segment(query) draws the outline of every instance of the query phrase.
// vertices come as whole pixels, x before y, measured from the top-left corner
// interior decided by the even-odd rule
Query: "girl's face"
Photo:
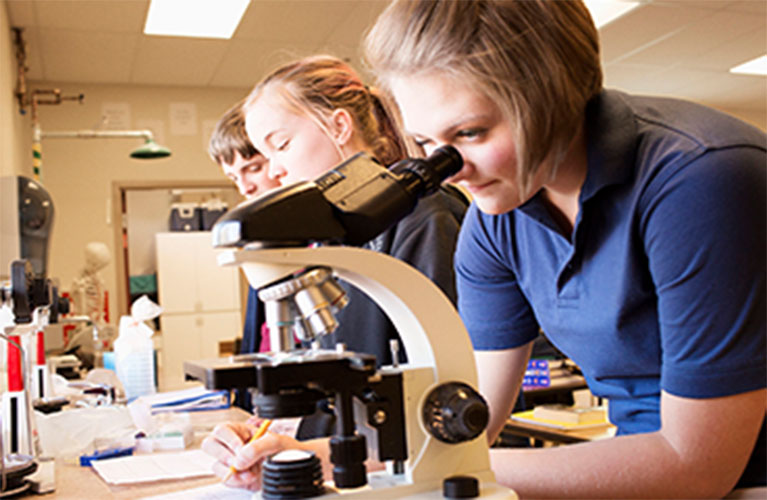
[[[464,167],[450,180],[466,187],[482,212],[490,214],[501,214],[512,210],[522,204],[516,182],[517,169],[512,126],[504,117],[499,107],[491,100],[471,87],[443,75],[431,73],[424,75],[397,77],[390,81],[393,94],[401,110],[406,131],[430,153],[438,146],[449,144],[459,149],[464,161]]]
[[[283,99],[273,91],[267,89],[245,112],[247,134],[253,144],[269,161],[268,176],[284,185],[304,180],[311,180],[333,168],[343,160],[340,147],[319,124],[306,114],[299,114],[289,109]]]

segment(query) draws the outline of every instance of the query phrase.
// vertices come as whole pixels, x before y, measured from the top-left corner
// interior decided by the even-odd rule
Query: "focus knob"
[[[489,417],[489,413],[487,404],[480,394],[470,386],[461,382],[450,382],[441,385],[430,392],[423,407],[423,417],[425,426],[434,437],[443,442],[453,444],[471,440],[480,435],[487,425]]]

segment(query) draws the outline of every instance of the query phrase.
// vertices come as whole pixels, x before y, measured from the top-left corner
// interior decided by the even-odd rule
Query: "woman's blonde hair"
[[[358,74],[345,62],[335,57],[322,55],[306,58],[281,66],[256,85],[245,101],[244,112],[268,89],[276,91],[293,110],[307,114],[324,130],[329,134],[329,117],[335,109],[345,109],[352,117],[356,131],[376,159],[384,165],[389,165],[407,156],[410,146],[402,133],[399,116],[384,94],[364,84]]]
[[[499,105],[516,132],[510,139],[516,144],[520,196],[527,197],[531,179],[545,159],[551,155],[554,170],[562,159],[581,124],[587,101],[602,90],[598,34],[588,11],[581,1],[511,0],[438,1],[424,0],[395,0],[380,16],[366,36],[365,44],[366,60],[385,89],[391,78],[429,73],[445,75],[477,89]]]

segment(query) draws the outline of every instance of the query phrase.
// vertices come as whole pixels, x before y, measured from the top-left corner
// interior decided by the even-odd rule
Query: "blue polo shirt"
[[[477,351],[514,348],[534,340],[540,326],[554,345],[580,364],[592,393],[609,399],[610,418],[622,434],[654,431],[660,429],[660,390],[687,398],[709,398],[742,393],[767,385],[765,315],[767,140],[762,132],[731,117],[688,102],[669,99],[638,97],[606,90],[588,104],[586,114],[588,172],[579,199],[579,211],[572,234],[564,234],[548,213],[540,192],[517,210],[497,216],[483,214],[473,204],[466,216],[459,239],[456,262],[459,309]]]

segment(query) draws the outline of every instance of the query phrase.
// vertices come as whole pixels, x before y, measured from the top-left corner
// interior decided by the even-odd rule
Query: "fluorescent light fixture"
[[[734,67],[729,70],[732,73],[754,75],[767,76],[767,55],[764,55]]]
[[[583,0],[589,10],[597,28],[600,28],[604,26],[632,10],[640,5],[639,1],[617,0]]]
[[[144,31],[148,35],[156,35],[227,39],[231,37],[238,25],[249,3],[249,0],[151,0]]]

